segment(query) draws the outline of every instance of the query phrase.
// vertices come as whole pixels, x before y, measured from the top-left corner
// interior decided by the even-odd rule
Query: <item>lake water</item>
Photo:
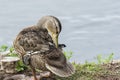
[[[62,31],[59,38],[59,42],[62,43],[66,44],[67,46],[64,51],[71,51],[74,53],[72,59],[71,58],[72,61],[83,62],[87,60],[88,61],[95,61],[95,57],[99,54],[102,54],[103,56],[107,56],[112,53],[114,53],[114,59],[119,59],[120,57],[120,1],[118,0],[0,0],[0,45],[4,44],[11,45],[15,37],[21,29],[22,30],[24,27],[36,24],[37,21],[43,16],[47,15],[51,15],[55,16],[59,18],[62,24]]]

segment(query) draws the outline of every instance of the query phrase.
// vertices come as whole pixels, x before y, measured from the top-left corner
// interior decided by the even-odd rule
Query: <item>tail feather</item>
[[[75,73],[75,69],[71,63],[69,62],[67,62],[63,68],[59,68],[52,66],[48,64],[46,64],[47,69],[48,69],[53,73],[61,77],[66,77],[70,76]]]

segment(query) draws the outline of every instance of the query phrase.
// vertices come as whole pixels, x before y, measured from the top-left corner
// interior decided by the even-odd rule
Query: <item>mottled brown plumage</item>
[[[51,37],[50,38],[50,34],[49,36],[48,33],[46,29],[40,29],[40,28],[36,26],[32,26],[27,28],[26,28],[21,31],[16,38],[14,42],[14,46],[17,52],[21,53],[21,55],[27,54],[25,53],[28,52],[34,51],[32,52],[36,51],[39,51],[44,52],[50,49],[50,45],[54,45],[54,44]]]
[[[61,30],[61,26],[60,22],[56,17],[50,16],[46,16],[39,20],[38,24],[24,29],[19,33],[14,41],[14,46],[15,50],[19,53],[22,58],[28,54],[32,54],[30,56],[30,60],[29,65],[31,66],[35,80],[37,80],[36,76],[35,75],[35,68],[45,71],[48,70],[57,75],[63,77],[67,77],[74,73],[74,69],[72,65],[68,62],[67,61],[63,53],[61,48],[58,47],[58,36]]]

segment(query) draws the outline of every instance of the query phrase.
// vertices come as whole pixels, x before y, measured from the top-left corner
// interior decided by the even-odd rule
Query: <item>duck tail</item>
[[[75,73],[75,69],[73,65],[69,62],[67,62],[63,68],[59,68],[52,66],[48,64],[46,64],[47,69],[48,69],[53,73],[61,77],[68,77]]]

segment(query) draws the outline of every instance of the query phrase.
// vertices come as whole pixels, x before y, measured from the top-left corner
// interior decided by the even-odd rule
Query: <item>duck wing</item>
[[[14,47],[17,52],[22,54],[23,55],[27,53],[25,52],[32,52],[39,51],[44,52],[48,50],[49,50],[49,44],[50,46],[49,42],[50,43],[52,44],[53,42],[50,36],[47,32],[47,30],[40,29],[34,26],[30,27],[29,27],[22,30],[17,36],[14,42]]]
[[[60,49],[56,49],[52,50],[49,54],[46,54],[46,58],[44,59],[46,59],[46,63],[45,64],[47,69],[48,69],[53,73],[61,77],[67,77],[71,75],[75,72],[75,70],[72,64],[66,60],[66,58],[63,53]]]

